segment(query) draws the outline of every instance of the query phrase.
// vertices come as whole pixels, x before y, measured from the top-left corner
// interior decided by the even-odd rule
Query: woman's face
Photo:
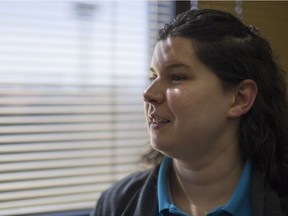
[[[218,77],[197,58],[192,41],[182,37],[174,37],[157,43],[152,57],[150,77],[151,82],[144,94],[146,119],[152,147],[166,155],[175,158],[194,158],[201,157],[208,154],[212,154],[216,151],[223,151],[231,144],[230,141],[235,141],[235,127],[231,127],[231,120],[227,115],[234,98],[233,91],[224,90]]]

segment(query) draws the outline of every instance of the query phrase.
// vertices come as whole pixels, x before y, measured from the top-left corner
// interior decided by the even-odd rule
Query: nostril
[[[159,85],[159,82],[153,82],[143,93],[143,100],[147,103],[153,103],[151,104],[161,103],[164,99],[164,91],[161,85]]]
[[[151,102],[149,101],[153,100],[153,96],[152,93],[148,87],[143,93],[143,100],[146,102]]]
[[[144,95],[143,96],[143,101],[145,102],[149,102]]]
[[[162,102],[163,100],[163,96],[159,94],[145,94],[143,98],[144,102],[154,104],[158,104]]]
[[[150,95],[145,92],[143,94],[143,98],[144,102],[148,102],[146,103],[151,102],[152,98]]]

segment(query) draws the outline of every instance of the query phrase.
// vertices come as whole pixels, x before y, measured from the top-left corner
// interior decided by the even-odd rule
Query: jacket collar
[[[251,191],[252,210],[254,216],[284,216],[283,212],[282,212],[280,203],[278,195],[275,190],[272,189],[269,185],[265,184],[264,177],[264,173],[263,173],[254,167],[252,174]]]

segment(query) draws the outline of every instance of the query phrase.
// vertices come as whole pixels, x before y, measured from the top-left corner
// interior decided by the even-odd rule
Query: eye
[[[174,81],[181,81],[186,80],[186,77],[184,75],[180,74],[172,74],[171,76],[171,80]]]
[[[155,74],[151,74],[149,77],[149,81],[151,82],[155,80],[157,77],[157,75]]]

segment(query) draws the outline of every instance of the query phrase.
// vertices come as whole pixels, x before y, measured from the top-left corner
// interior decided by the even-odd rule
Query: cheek
[[[173,110],[176,107],[174,106],[178,107],[176,106],[181,106],[183,99],[183,95],[180,89],[176,88],[174,89],[167,89],[166,94],[168,107]]]
[[[166,93],[167,100],[167,104],[169,109],[173,114],[178,116],[187,111],[193,109],[192,102],[192,96],[191,92],[187,92],[187,90],[185,90],[185,91],[178,88],[174,88],[176,89],[168,89]]]
[[[225,105],[226,101],[223,101],[223,97],[219,97],[219,95],[212,94],[217,90],[213,91],[201,91],[196,89],[195,91],[186,88],[184,89],[177,88],[175,89],[171,89],[167,90],[166,94],[167,98],[167,103],[170,111],[175,115],[179,117],[185,116],[183,117],[188,118],[192,115],[194,119],[201,118],[209,117],[217,112],[218,109],[225,111],[222,109],[226,109]]]

